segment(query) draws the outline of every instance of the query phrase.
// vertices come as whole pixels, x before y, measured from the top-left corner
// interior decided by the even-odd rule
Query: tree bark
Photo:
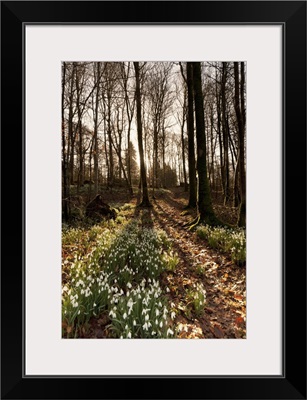
[[[227,63],[223,61],[222,66],[222,81],[221,88],[222,110],[222,121],[223,143],[223,151],[224,155],[223,162],[223,177],[224,183],[223,181],[224,197],[224,206],[229,202],[230,193],[229,182],[229,160],[228,129],[227,119],[226,100],[226,90],[227,68]]]
[[[98,81],[97,83],[96,92],[95,103],[94,124],[94,133],[93,137],[94,141],[94,188],[95,195],[98,194],[99,181],[98,164],[98,108],[99,98],[100,86],[100,82]],[[100,62],[98,62],[97,65],[97,72],[96,79],[100,80]]]
[[[149,199],[148,192],[147,184],[146,169],[144,158],[143,142],[142,133],[142,119],[141,102],[140,81],[139,62],[134,62],[134,66],[136,79],[136,87],[135,91],[136,95],[137,117],[137,131],[140,160],[141,183],[142,185],[142,200],[140,206],[148,207],[151,206]]]
[[[183,113],[182,117],[181,130],[181,136],[182,156],[182,164],[183,168],[184,186],[184,191],[187,192],[188,190],[187,179],[186,166],[185,147],[184,132],[184,128],[186,116],[186,95],[185,93],[184,98]]]
[[[239,78],[239,71],[238,62],[234,62],[235,91],[235,109],[237,118],[238,126],[239,152],[239,162],[240,184],[240,192],[241,202],[239,207],[238,220],[238,226],[246,226],[246,187],[245,164],[245,115],[244,96],[243,99],[245,88],[244,63],[241,63],[241,81]],[[240,92],[241,94],[241,102],[240,99]],[[241,108],[243,103],[243,109]]]
[[[193,99],[194,95],[193,88],[193,63],[189,62],[187,64],[187,78],[188,100],[188,114],[187,118],[188,136],[188,155],[189,177],[189,201],[187,207],[191,208],[195,208],[197,205],[197,192],[196,177],[195,158],[194,135],[194,120]]]
[[[66,153],[65,121],[64,110],[64,98],[65,90],[66,68],[66,64],[67,63],[63,62],[62,73],[62,102],[61,100],[62,106],[62,198],[63,216],[65,221],[68,221],[69,217],[68,200],[69,193],[69,189],[67,175],[67,169],[68,165]]]
[[[200,221],[210,225],[219,225],[219,222],[214,213],[212,205],[210,188],[207,175],[206,152],[206,139],[205,126],[204,111],[201,76],[201,67],[200,62],[193,62],[193,77],[194,89],[195,111],[196,127],[197,149],[198,186],[198,208]]]

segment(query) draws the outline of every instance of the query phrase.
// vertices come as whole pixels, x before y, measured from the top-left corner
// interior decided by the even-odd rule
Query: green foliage
[[[201,277],[205,275],[205,266],[200,264],[197,264],[196,267],[195,271],[197,275]]]
[[[141,228],[140,221],[135,220],[128,224],[120,225],[110,221],[103,224],[94,226],[90,230],[73,228],[64,230],[62,240],[64,253],[69,249],[70,253],[63,262],[63,273],[66,278],[62,291],[62,310],[63,334],[69,337],[77,337],[79,328],[86,326],[91,318],[107,312],[111,320],[110,328],[113,333],[114,337],[148,337],[152,338],[161,337],[165,338],[173,337],[174,333],[171,327],[172,319],[168,316],[167,301],[163,294],[157,279],[165,266],[161,252],[161,240],[164,236],[161,232],[157,233],[153,229]]]
[[[197,316],[201,316],[203,314],[206,301],[206,291],[202,284],[201,283],[197,283],[192,285],[194,286],[190,289],[188,289],[186,293],[188,301],[188,305],[194,312]]]
[[[157,231],[156,232],[160,242],[164,248],[165,249],[167,250],[171,248],[172,247],[172,243],[165,231],[161,229],[160,229]]]
[[[174,271],[176,268],[179,262],[179,258],[177,254],[178,253],[173,253],[172,249],[169,253],[164,253],[163,258],[163,260],[165,264],[166,270],[170,271]]]
[[[211,227],[208,225],[202,225],[197,228],[197,235],[202,239],[206,239],[210,247],[221,250],[225,252],[230,254],[232,261],[239,265],[244,265],[246,261],[246,237],[245,230],[241,228],[234,229],[230,229],[222,227]]]

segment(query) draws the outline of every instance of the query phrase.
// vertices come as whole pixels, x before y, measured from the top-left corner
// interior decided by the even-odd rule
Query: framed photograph
[[[185,398],[224,399],[306,399],[306,2],[298,1],[96,2],[26,2],[1,1],[2,51],[2,155],[7,172],[2,174],[3,248],[2,256],[1,395],[3,399]],[[15,251],[17,227],[22,222],[22,241],[18,258]]]

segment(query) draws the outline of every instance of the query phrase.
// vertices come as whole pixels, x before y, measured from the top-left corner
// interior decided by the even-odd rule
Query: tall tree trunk
[[[227,63],[223,61],[222,66],[222,82],[221,87],[222,109],[222,120],[223,142],[223,151],[224,155],[223,166],[223,175],[224,183],[223,181],[224,197],[224,206],[229,202],[229,195],[230,197],[229,188],[229,156],[228,133],[227,117],[226,102],[226,90],[227,68]]]
[[[107,143],[107,126],[106,115],[104,111],[104,145],[105,157],[107,172],[106,176],[106,180],[107,188],[109,188],[110,175],[109,162],[108,152]]]
[[[241,202],[239,207],[238,220],[238,226],[246,226],[246,187],[245,164],[245,113],[244,98],[240,100],[240,91],[241,93],[241,97],[244,96],[245,87],[244,64],[245,63],[241,63],[241,83],[239,77],[239,71],[238,62],[234,62],[235,91],[235,109],[237,118],[238,126],[239,152],[240,178],[240,192]],[[243,109],[241,108],[243,103]]]
[[[181,137],[182,155],[182,165],[183,169],[184,185],[184,191],[187,192],[188,190],[187,180],[186,165],[185,149],[184,132],[185,116],[186,112],[185,111],[185,106],[183,109],[183,118],[181,126]],[[180,183],[180,180],[179,181]]]
[[[207,175],[206,152],[206,141],[205,126],[204,111],[201,76],[201,66],[200,62],[193,62],[193,73],[194,91],[195,107],[196,127],[197,149],[198,186],[198,206],[200,221],[210,225],[218,225],[219,223],[214,213],[212,205],[210,188]]]
[[[78,181],[77,192],[83,184],[84,177],[83,172],[83,135],[82,116],[82,112],[80,100],[81,92],[82,89],[80,85],[80,70],[78,67],[76,70],[76,91],[77,93],[76,102],[78,119],[77,128],[78,133],[79,137],[79,147],[78,151],[79,161]]]
[[[119,170],[119,180],[121,183],[122,175],[122,170],[121,166],[123,165],[122,160],[122,141],[123,123],[123,114],[120,122],[120,110],[118,110],[117,115],[117,123],[118,141],[118,151],[116,151],[117,153],[120,167]]]
[[[194,95],[193,90],[193,63],[189,62],[187,64],[187,78],[188,100],[188,115],[187,119],[188,135],[188,155],[189,177],[189,198],[188,207],[195,208],[197,204],[197,192],[196,177],[195,158],[194,135],[194,120],[193,99]]]
[[[215,171],[214,161],[215,149],[213,134],[213,128],[214,122],[213,113],[213,109],[211,106],[210,121],[210,140],[211,158],[211,167],[210,165],[211,170],[212,184],[212,188],[215,192],[216,190]]]
[[[100,87],[100,83],[98,80],[97,84],[95,102],[94,124],[94,138],[93,136],[94,142],[94,191],[96,195],[98,193],[99,181],[98,158],[99,160],[98,153],[98,113],[99,97]],[[100,80],[100,62],[97,62],[97,74],[96,79]]]
[[[73,92],[75,77],[74,79],[76,67],[75,69],[75,63],[73,63],[70,83],[69,102],[68,128],[68,136],[70,140],[70,144],[69,171],[69,183],[72,184],[74,183],[74,158],[76,134],[73,124]]]
[[[163,181],[162,185],[165,190],[166,187],[166,170],[165,153],[165,138],[166,140],[165,132],[165,128],[163,125],[162,130],[162,171],[163,175],[162,179]]]
[[[153,160],[152,179],[152,195],[155,200],[155,188],[157,188],[158,180],[157,181],[158,171],[158,160],[157,162],[158,154],[158,138],[157,123],[158,122],[154,121],[153,136]]]
[[[112,141],[111,134],[112,136],[111,121],[111,94],[109,93],[108,92],[107,97],[108,115],[107,119],[108,129],[107,127],[108,132],[109,152],[109,179],[108,186],[113,187],[114,179],[114,162],[113,158]]]
[[[224,193],[224,180],[225,182],[224,175],[224,171],[223,167],[224,163],[223,150],[222,136],[221,129],[221,107],[220,103],[221,101],[221,97],[220,92],[219,92],[216,87],[216,91],[217,119],[217,132],[219,144],[220,168],[221,184],[223,195]]]
[[[129,155],[131,154],[131,125],[134,112],[135,97],[134,96],[132,107],[129,99],[128,90],[128,82],[130,67],[130,62],[128,62],[128,69],[126,74],[125,64],[123,62],[121,65],[121,69],[122,73],[123,83],[125,99],[126,111],[128,122],[127,134],[128,152]],[[130,187],[130,194],[133,195],[132,179],[131,174],[131,161],[130,156],[129,156],[127,161],[127,175]]]
[[[240,189],[238,181],[239,181],[240,160],[240,150],[238,150],[237,158],[235,167],[234,176],[233,198],[233,206],[237,208],[240,203]]]
[[[67,63],[63,62],[62,73],[62,97],[61,101],[62,109],[62,198],[63,216],[65,221],[68,221],[69,217],[68,203],[69,189],[67,175],[67,168],[68,166],[66,150],[65,124],[64,105],[65,86],[66,74],[66,64]]]
[[[142,119],[141,100],[140,83],[139,62],[134,62],[134,66],[136,78],[136,87],[135,91],[136,95],[137,117],[137,131],[138,141],[140,160],[140,168],[142,188],[142,200],[140,205],[146,207],[151,206],[149,199],[148,192],[147,184],[146,169],[144,158],[143,142],[142,133]]]

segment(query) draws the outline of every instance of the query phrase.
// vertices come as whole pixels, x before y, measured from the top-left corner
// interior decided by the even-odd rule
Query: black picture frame
[[[1,79],[2,103],[1,107],[2,179],[2,208],[1,329],[1,399],[92,399],[99,398],[122,399],[195,399],[306,399],[306,172],[306,1],[188,1],[161,2],[49,1],[1,1]],[[283,376],[202,376],[184,377],[180,376],[150,377],[138,376],[105,378],[101,377],[23,377],[24,354],[23,342],[24,315],[23,310],[25,254],[25,240],[24,211],[25,207],[24,120],[24,86],[23,73],[24,55],[23,30],[26,23],[35,23],[138,24],[282,24],[284,34],[284,80],[283,195],[283,243],[284,291]]]

